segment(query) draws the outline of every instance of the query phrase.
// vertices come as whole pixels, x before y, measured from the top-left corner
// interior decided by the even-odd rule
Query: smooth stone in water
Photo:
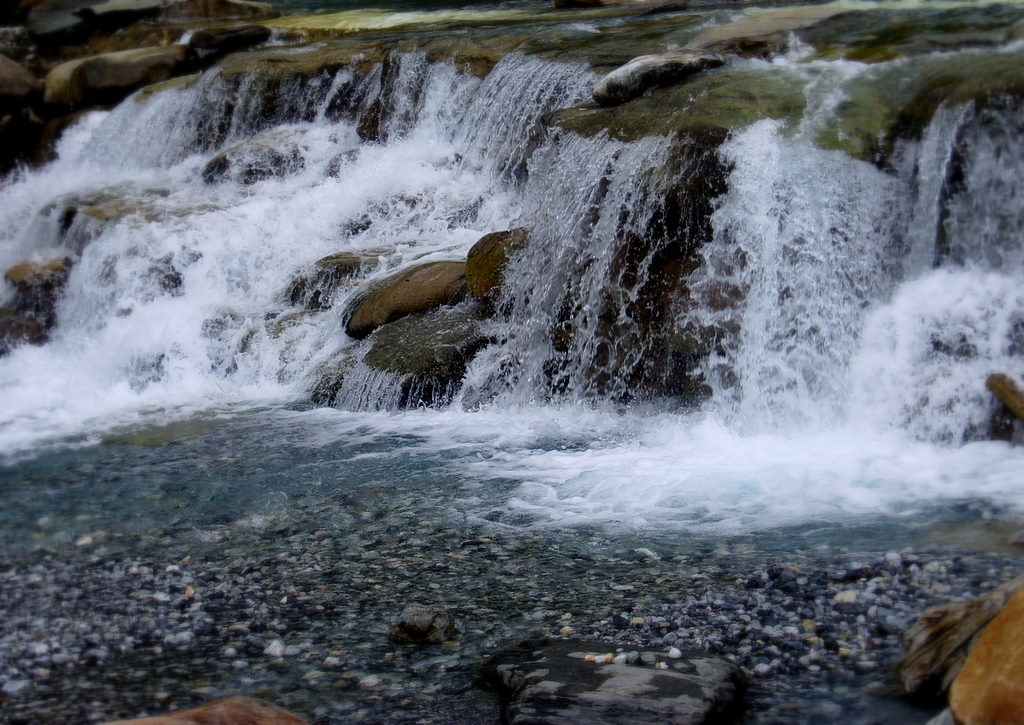
[[[393,642],[403,644],[439,644],[450,638],[456,631],[455,621],[447,612],[417,604],[406,606],[401,613],[398,621],[389,633],[389,639]]]
[[[593,93],[594,100],[601,106],[612,106],[627,102],[641,95],[649,88],[679,83],[691,76],[706,69],[718,67],[724,64],[724,59],[717,55],[693,51],[676,51],[661,54],[640,56],[608,74],[595,87]]]
[[[362,339],[382,325],[418,312],[425,312],[460,301],[465,295],[465,271],[466,265],[464,261],[438,261],[425,263],[404,270],[378,283],[370,291],[357,301],[346,324],[346,331],[351,337]]]

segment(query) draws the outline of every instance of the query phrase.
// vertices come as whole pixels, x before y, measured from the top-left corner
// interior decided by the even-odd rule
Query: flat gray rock
[[[686,651],[673,658],[664,650],[618,652],[613,644],[580,641],[528,642],[498,655],[484,666],[482,678],[498,691],[509,725],[567,725],[579,723],[618,725],[690,725],[730,722],[738,711],[744,684],[742,672],[729,661],[702,652]],[[616,657],[632,664],[611,661]]]
[[[593,91],[593,98],[601,106],[611,106],[621,104],[640,96],[649,88],[678,83],[701,71],[723,65],[725,60],[720,56],[700,51],[675,51],[664,53],[637,57],[608,74],[597,83]]]

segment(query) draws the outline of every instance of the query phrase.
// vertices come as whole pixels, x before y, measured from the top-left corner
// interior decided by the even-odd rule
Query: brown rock
[[[379,326],[417,312],[424,312],[446,305],[454,304],[464,297],[466,288],[465,277],[466,263],[461,261],[440,261],[426,263],[402,271],[378,284],[357,302],[346,325],[346,333],[355,338],[364,338]]]
[[[41,262],[22,262],[7,270],[3,278],[14,286],[16,292],[11,308],[18,313],[36,321],[45,329],[51,328],[56,322],[56,305],[58,297],[70,273],[71,261],[68,257]]]
[[[1019,419],[1024,420],[1024,393],[1012,378],[1004,374],[997,373],[987,376],[986,386],[999,400],[1003,405]]]
[[[1000,611],[1009,599],[1024,587],[1024,574],[987,594],[970,601],[944,605],[926,610],[902,636],[903,657],[896,667],[905,691],[909,694],[925,698],[938,698],[947,690],[961,670],[972,648],[984,629]]]
[[[46,342],[48,338],[47,332],[41,324],[36,320],[10,308],[0,308],[0,356],[6,355],[17,346],[24,344],[40,345]]]
[[[404,644],[439,644],[454,635],[456,629],[454,620],[447,612],[417,604],[413,604],[404,608],[396,624],[389,633],[389,639],[394,642]]]
[[[186,48],[183,44],[113,52],[69,61],[54,68],[46,77],[44,100],[47,104],[66,106],[81,106],[105,104],[118,102],[134,91],[146,85],[166,80],[182,67],[186,57]]]
[[[511,254],[525,246],[528,238],[527,230],[520,228],[511,230],[491,233],[486,235],[473,245],[467,256],[465,273],[467,290],[473,296],[488,299],[496,299],[502,285],[504,269]]]
[[[281,708],[267,702],[249,697],[236,696],[213,701],[194,708],[174,712],[161,716],[140,718],[110,722],[105,725],[308,725],[307,721]]]
[[[1024,725],[1024,588],[1016,592],[984,630],[971,651],[965,664],[953,683],[950,693],[950,706],[956,723],[963,725]]]
[[[41,89],[41,84],[30,72],[4,55],[0,55],[0,109],[5,108],[19,107],[28,103]]]

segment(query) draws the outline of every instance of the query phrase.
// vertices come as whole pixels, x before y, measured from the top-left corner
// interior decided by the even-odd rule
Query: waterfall
[[[301,79],[264,70],[207,72],[140,92],[111,111],[90,113],[65,135],[54,164],[13,177],[0,191],[0,263],[69,256],[75,260],[48,344],[18,348],[0,361],[0,381],[10,415],[2,425],[4,450],[16,451],[56,437],[85,436],[149,415],[303,401],[324,370],[347,365],[334,404],[354,410],[397,410],[412,400],[399,378],[365,364],[370,342],[350,340],[343,332],[346,312],[367,286],[415,263],[460,259],[488,231],[527,227],[530,242],[508,262],[504,285],[482,327],[487,341],[468,363],[464,379],[426,401],[467,411],[553,405],[688,413],[699,409],[744,436],[856,424],[936,442],[958,443],[982,436],[992,407],[983,385],[988,372],[1019,374],[1024,331],[1019,280],[1024,253],[1015,233],[1023,216],[1019,108],[1014,102],[942,108],[916,138],[900,139],[887,162],[876,164],[819,147],[814,136],[842,106],[844,85],[864,71],[861,65],[818,63],[829,72],[808,72],[788,58],[776,62],[777,70],[803,79],[809,106],[797,124],[769,118],[732,132],[721,146],[685,137],[653,136],[625,143],[602,133],[589,137],[545,125],[547,113],[585,101],[597,76],[584,67],[512,52],[482,79],[418,52],[391,52],[382,63],[325,68]],[[360,255],[360,276],[332,293],[331,303],[304,310],[287,292],[316,260],[343,250]]]

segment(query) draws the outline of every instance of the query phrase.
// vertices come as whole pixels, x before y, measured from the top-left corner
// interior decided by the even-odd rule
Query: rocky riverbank
[[[931,714],[901,701],[890,668],[899,658],[899,634],[925,607],[977,595],[1021,573],[1020,558],[952,550],[871,551],[819,548],[773,553],[758,550],[754,543],[592,529],[522,530],[438,514],[435,497],[405,489],[401,495],[337,492],[334,502],[291,507],[286,515],[197,528],[157,528],[144,533],[96,532],[54,549],[49,546],[5,555],[0,574],[0,681],[3,723],[91,722],[163,712],[235,693],[263,697],[318,723],[367,722],[428,723],[497,722],[497,701],[474,683],[484,659],[525,638],[601,641],[608,653],[679,648],[717,654],[740,666],[751,682],[743,706],[745,722],[813,722],[825,717],[856,723],[887,721],[924,722]],[[404,605],[417,602],[444,609],[456,619],[457,632],[440,645],[397,645],[387,635]]]

